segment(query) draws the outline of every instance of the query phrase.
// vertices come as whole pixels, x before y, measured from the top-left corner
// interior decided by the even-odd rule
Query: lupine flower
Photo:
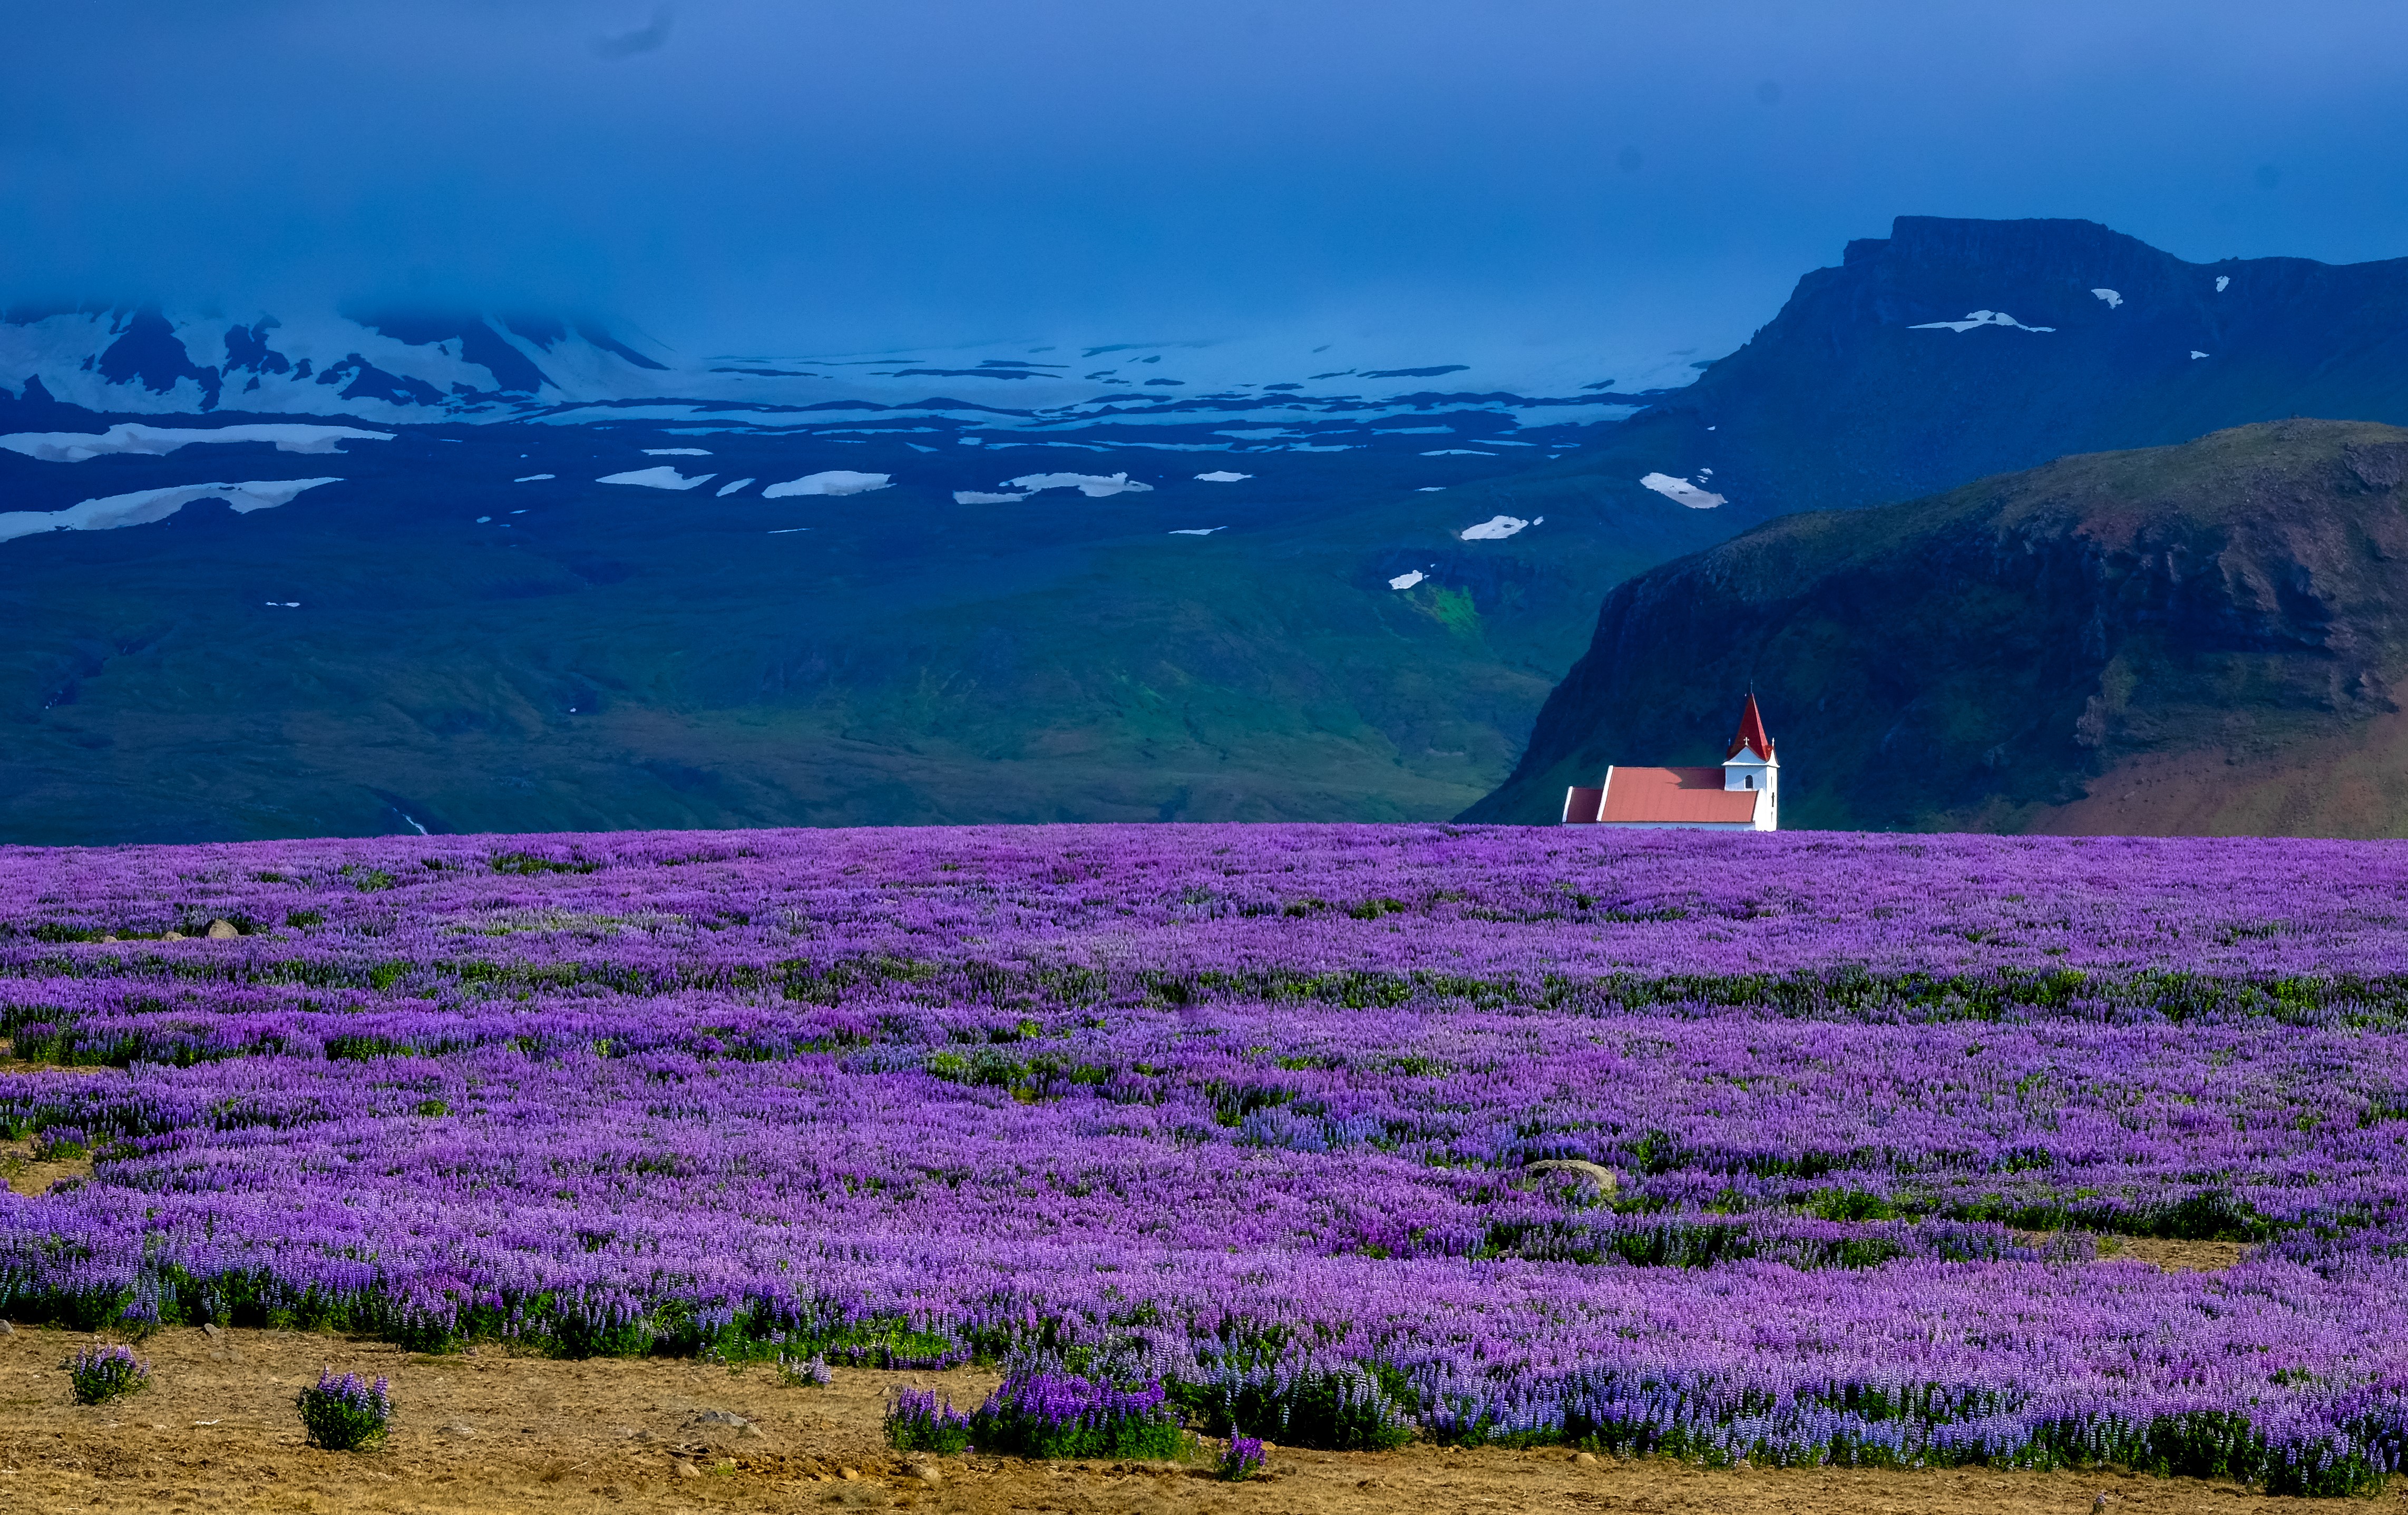
[[[37,1199],[0,1190],[0,1307],[21,1320],[268,1322],[298,1315],[423,1346],[489,1335],[579,1352],[669,1349],[927,1367],[1033,1353],[1098,1394],[1147,1390],[1219,1434],[1358,1445],[1419,1431],[1456,1441],[1558,1438],[1719,1463],[2128,1464],[2316,1493],[2360,1489],[2401,1464],[2408,1346],[2366,1323],[2398,1319],[2408,1290],[2408,845],[2306,841],[1638,835],[1451,827],[1059,828],[346,840],[0,855],[0,1033],[44,1070],[0,1075],[0,1133],[97,1166]],[[2246,1248],[2227,1272],[2166,1275],[2129,1256],[2170,1234]],[[1612,1171],[1612,1191],[1533,1178],[1552,1158]],[[1039,1415],[1053,1389],[994,1406],[999,1435]],[[164,933],[222,917],[244,935],[171,943]]]
[[[123,1345],[104,1348],[95,1343],[74,1355],[64,1364],[77,1403],[94,1406],[148,1388],[150,1367]]]
[[[804,1357],[790,1353],[781,1353],[777,1360],[780,1376],[782,1381],[801,1387],[824,1387],[833,1382],[833,1374],[824,1356],[816,1353]]]
[[[970,1417],[955,1410],[948,1398],[941,1398],[936,1392],[905,1387],[896,1390],[882,1421],[887,1442],[900,1450],[927,1451],[949,1455],[962,1451],[970,1445]]]
[[[390,1428],[392,1409],[387,1378],[380,1377],[370,1383],[351,1373],[335,1378],[330,1370],[322,1371],[316,1385],[303,1389],[295,1399],[309,1444],[330,1450],[350,1450],[372,1447],[384,1439]]]
[[[1259,1438],[1234,1436],[1229,1441],[1220,1464],[1221,1478],[1232,1481],[1245,1480],[1261,1469],[1265,1461],[1263,1443]]]
[[[1178,1455],[1183,1435],[1167,1406],[1167,1390],[1158,1380],[1129,1388],[1054,1369],[1036,1368],[1011,1372],[968,1421],[971,1437],[986,1450],[1037,1457],[1113,1457],[1165,1458]]]

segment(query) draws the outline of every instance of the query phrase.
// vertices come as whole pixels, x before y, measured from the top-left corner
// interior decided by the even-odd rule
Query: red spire
[[[1727,751],[1726,760],[1737,757],[1743,749],[1752,751],[1761,758],[1771,759],[1774,745],[1767,735],[1755,696],[1751,691],[1747,696],[1738,729]]]

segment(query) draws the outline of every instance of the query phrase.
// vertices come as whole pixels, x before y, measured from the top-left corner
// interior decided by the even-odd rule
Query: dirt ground
[[[549,1514],[652,1508],[736,1512],[900,1508],[950,1512],[1059,1511],[1088,1515],[1273,1515],[1283,1510],[1398,1515],[1577,1510],[1708,1515],[2083,1515],[2103,1491],[2114,1513],[2338,1509],[2331,1502],[2268,1499],[2233,1486],[2105,1474],[1811,1470],[1708,1471],[1663,1461],[1584,1458],[1563,1450],[1454,1451],[1418,1446],[1397,1452],[1343,1454],[1274,1449],[1268,1478],[1235,1486],[1213,1479],[1202,1464],[1032,1464],[995,1458],[902,1458],[882,1445],[879,1413],[891,1386],[907,1381],[945,1388],[958,1405],[982,1397],[995,1377],[973,1371],[914,1374],[840,1369],[829,1389],[789,1388],[762,1367],[738,1372],[694,1361],[561,1361],[512,1355],[490,1346],[454,1356],[419,1356],[384,1344],[289,1332],[164,1330],[136,1349],[152,1365],[150,1389],[106,1407],[75,1407],[61,1363],[90,1337],[22,1325],[0,1338],[0,1510],[11,1512],[207,1510],[451,1512]],[[397,1413],[391,1440],[373,1452],[328,1453],[305,1447],[292,1398],[322,1367],[390,1377]],[[2408,1509],[2393,1493],[2372,1508]]]
[[[58,1181],[88,1177],[93,1168],[90,1157],[64,1162],[35,1162],[33,1155],[34,1145],[30,1140],[0,1141],[0,1179],[19,1194],[33,1198],[44,1194]]]
[[[2098,1254],[2101,1260],[2128,1259],[2149,1262],[2166,1272],[2189,1271],[2217,1272],[2231,1268],[2239,1262],[2245,1247],[2241,1242],[2131,1237],[2102,1235],[2096,1238]]]

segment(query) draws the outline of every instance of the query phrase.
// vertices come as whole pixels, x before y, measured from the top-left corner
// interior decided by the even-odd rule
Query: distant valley
[[[1746,347],[1716,362],[1520,369],[1466,354],[1117,343],[1044,352],[1001,346],[832,362],[689,360],[595,324],[481,317],[222,318],[134,310],[12,311],[0,326],[0,838],[26,842],[175,840],[323,832],[1055,819],[1396,819],[1532,813],[1535,774],[1585,748],[1541,703],[1591,643],[1613,585],[1794,511],[1884,505],[2075,452],[2157,445],[2292,413],[2408,423],[2408,262],[2333,267],[2285,259],[2190,266],[2087,223],[1907,220],[1814,274]],[[1792,823],[2026,825],[2064,794],[1986,801],[1974,789],[1861,794],[1833,774]],[[1683,741],[1674,701],[1591,719],[1632,742]],[[2126,732],[2058,775],[2077,789],[2118,754],[2155,750]],[[1718,728],[1729,690],[1698,686]]]

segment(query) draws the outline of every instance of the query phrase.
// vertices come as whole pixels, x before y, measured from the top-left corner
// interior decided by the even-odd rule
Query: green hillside
[[[1600,587],[1691,541],[1461,541],[1454,532],[1495,512],[1473,483],[1423,494],[1329,462],[1252,490],[1167,482],[1154,494],[1098,501],[1049,496],[971,521],[939,492],[910,484],[843,501],[718,500],[565,485],[517,490],[465,470],[494,443],[478,435],[462,446],[408,437],[377,460],[388,477],[327,486],[286,508],[238,516],[211,502],[139,529],[50,534],[1,543],[0,613],[20,632],[0,648],[0,685],[8,691],[0,837],[39,844],[390,831],[1010,820],[1400,818],[1447,815],[1478,799],[1510,766],[1538,703],[1584,640]],[[1197,520],[1237,523],[1207,538],[1168,534]],[[1386,580],[1417,566],[1440,571],[1406,592]]]
[[[1893,507],[1794,515],[1621,584],[1607,599],[1591,649],[1550,698],[1512,778],[1465,815],[1470,819],[1553,820],[1568,783],[1591,782],[1605,764],[1716,761],[1740,692],[1756,690],[1784,761],[1784,827],[2251,830],[2398,834],[2408,828],[2408,801],[2367,774],[2401,744],[2395,691],[2408,672],[2408,430],[2362,423],[2300,421],[2235,427],[2181,446],[2079,456]]]

